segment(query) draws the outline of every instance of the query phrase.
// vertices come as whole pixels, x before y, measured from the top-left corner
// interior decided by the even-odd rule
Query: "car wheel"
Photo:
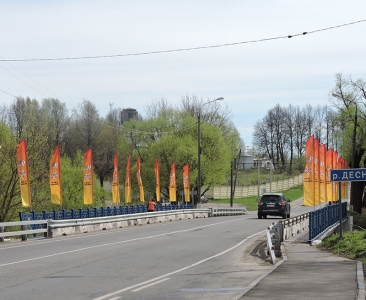
[[[267,215],[263,215],[263,218],[266,219],[267,217]]]
[[[282,216],[283,220],[284,218],[285,220],[287,215],[285,211]]]
[[[291,213],[287,214],[287,218],[290,218],[290,214]]]
[[[258,219],[261,219],[262,217],[262,215],[258,213]]]

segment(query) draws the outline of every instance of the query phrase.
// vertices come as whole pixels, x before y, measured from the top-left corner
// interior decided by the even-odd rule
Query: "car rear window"
[[[272,202],[281,201],[282,197],[281,199],[281,196],[277,195],[263,195],[261,199],[261,202]]]

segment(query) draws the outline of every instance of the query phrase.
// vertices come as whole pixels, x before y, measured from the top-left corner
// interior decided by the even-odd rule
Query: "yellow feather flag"
[[[84,155],[84,178],[83,182],[84,188],[84,204],[87,205],[93,205],[94,203],[94,181],[93,168],[92,153],[92,149],[89,149]]]
[[[17,169],[20,182],[20,187],[22,203],[22,207],[31,207],[30,181],[29,177],[28,166],[28,162],[27,149],[26,142],[27,141],[23,140],[18,145],[16,153]]]
[[[190,169],[189,164],[185,164],[187,165],[183,166],[183,178],[184,194],[185,202],[190,202]]]
[[[141,173],[141,167],[140,156],[138,156],[137,162],[136,175],[139,187],[140,195],[140,202],[144,202],[144,191],[142,182]]]
[[[50,181],[51,201],[54,205],[55,204],[62,206],[62,197],[61,182],[60,161],[60,146],[58,145],[57,144],[56,148],[52,154],[50,164]]]
[[[314,204],[314,149],[314,137],[313,135],[308,138],[305,148],[306,163],[303,180],[304,198],[304,206],[313,206]]]
[[[169,192],[170,201],[172,202],[176,202],[176,163],[174,162],[171,167],[170,177]]]
[[[119,203],[120,201],[120,197],[119,182],[118,163],[118,153],[116,153],[114,157],[114,165],[112,181],[112,202],[115,203]]]
[[[125,186],[125,203],[131,203],[132,201],[132,191],[131,182],[130,165],[130,155],[128,155],[127,160],[126,169]]]

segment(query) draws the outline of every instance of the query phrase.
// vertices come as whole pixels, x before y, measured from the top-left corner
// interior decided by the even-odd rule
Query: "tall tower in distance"
[[[130,120],[133,119],[139,120],[138,119],[138,111],[136,109],[132,108],[126,108],[121,110],[120,119],[122,125],[124,121],[125,122]]]

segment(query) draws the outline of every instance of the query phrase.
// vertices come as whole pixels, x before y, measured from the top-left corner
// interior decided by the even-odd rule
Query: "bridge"
[[[274,218],[260,220],[253,214],[235,214],[227,215],[223,214],[219,217],[201,217],[145,224],[136,222],[128,226],[78,234],[60,235],[50,239],[39,238],[21,242],[6,243],[0,246],[0,291],[1,299],[92,299],[96,300],[137,299],[198,299],[202,298],[233,299],[242,295],[260,278],[270,271],[273,266],[266,252],[266,230],[269,222],[276,223],[282,219]],[[306,214],[311,208],[299,206],[292,207],[292,216]]]

